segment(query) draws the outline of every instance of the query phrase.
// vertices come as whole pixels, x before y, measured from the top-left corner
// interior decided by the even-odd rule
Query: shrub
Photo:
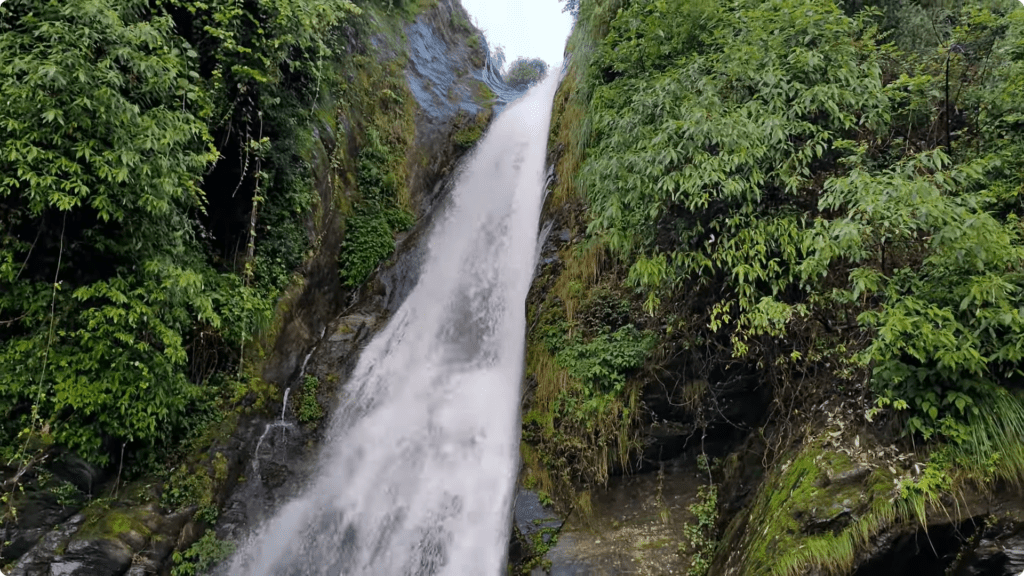
[[[220,562],[229,558],[236,548],[233,543],[219,540],[212,530],[207,530],[199,540],[183,552],[175,552],[173,556],[174,566],[172,570],[172,576],[200,576]]]
[[[297,417],[300,422],[305,424],[316,423],[323,417],[323,409],[317,398],[320,384],[318,378],[308,375],[304,378],[299,400],[299,405]]]
[[[542,60],[538,58],[525,58],[521,57],[512,62],[503,76],[504,82],[513,88],[522,90],[527,88],[540,81],[546,74],[549,66]]]

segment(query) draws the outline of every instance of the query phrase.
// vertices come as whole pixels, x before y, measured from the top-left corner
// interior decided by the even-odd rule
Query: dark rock
[[[804,534],[818,534],[826,532],[837,532],[843,529],[852,520],[853,510],[843,505],[836,505],[822,511],[814,510],[811,516],[804,521]]]
[[[858,465],[850,469],[843,471],[833,475],[828,476],[829,483],[841,485],[851,485],[860,484],[872,473],[872,467],[865,465]]]
[[[59,455],[47,465],[47,469],[60,479],[69,482],[86,494],[93,494],[97,487],[105,481],[107,476],[101,469],[91,464],[72,452],[65,451]]]
[[[50,566],[49,573],[53,576],[120,576],[126,572],[131,565],[134,552],[128,545],[119,540],[104,540],[72,540],[68,545],[64,554],[55,558]]]
[[[572,551],[576,549],[578,544],[574,535],[568,534],[559,540],[559,545],[554,547],[546,557],[551,566],[546,571],[542,568],[534,568],[530,576],[541,576],[545,574],[552,576],[589,576],[613,574],[611,563],[607,563],[602,567],[594,564],[585,558],[574,555]]]
[[[12,560],[20,557],[33,547],[48,532],[65,521],[77,511],[79,507],[66,507],[58,503],[56,497],[49,493],[32,490],[17,501],[18,523],[5,525],[0,531],[0,542],[8,543],[0,551],[0,560]]]
[[[75,515],[58,528],[47,532],[32,549],[22,555],[8,576],[38,576],[52,574],[50,567],[54,560],[67,545],[73,533],[84,523],[85,519],[83,515]]]
[[[648,462],[656,463],[676,458],[685,452],[690,439],[694,438],[694,426],[678,422],[666,421],[652,422],[647,428],[644,435],[644,443],[643,459]]]
[[[1024,522],[1012,520],[995,523],[986,529],[983,537],[979,539],[977,546],[968,554],[963,567],[959,575],[966,576],[1018,576],[1024,572]]]
[[[693,519],[688,507],[694,503],[702,480],[693,457],[663,463],[659,472],[611,478],[606,489],[596,489],[591,496],[591,513],[585,523],[574,514],[558,529],[557,540],[543,541],[553,546],[542,546],[543,558],[539,563],[535,557],[526,565],[534,567],[531,576],[547,574],[565,576],[614,576],[632,574],[685,574],[685,560],[678,552],[685,524]],[[516,530],[525,530],[516,514]]]
[[[274,489],[281,487],[288,479],[290,470],[287,466],[273,462],[268,462],[260,465],[260,479],[267,488]]]
[[[192,514],[188,512],[182,512],[166,516],[155,516],[156,525],[152,527],[152,534],[145,546],[137,551],[133,558],[131,566],[126,576],[155,576],[160,574],[175,547],[178,537],[184,526],[190,519]]]
[[[594,550],[601,545],[598,540],[593,542],[577,533],[561,534],[557,545],[550,550],[545,558],[550,564],[546,571],[542,568],[536,568],[531,572],[531,576],[541,576],[545,574],[552,576],[621,576],[638,573],[635,561],[627,551],[614,549]]]
[[[960,552],[965,542],[969,541],[975,522],[933,524],[929,526],[927,531],[914,529],[912,525],[890,529],[866,553],[866,558],[857,569],[853,576],[902,576],[908,574],[919,576],[945,576]]]
[[[516,496],[513,514],[514,524],[521,535],[529,543],[534,535],[543,532],[549,538],[552,533],[558,531],[564,523],[565,519],[556,513],[552,508],[542,505],[538,494],[532,490],[520,489]]]
[[[977,548],[973,551],[971,564],[962,572],[966,576],[1018,576],[1024,569],[1024,542],[1000,542],[989,539],[982,539]],[[1014,547],[1008,549],[1004,547],[1007,543]]]

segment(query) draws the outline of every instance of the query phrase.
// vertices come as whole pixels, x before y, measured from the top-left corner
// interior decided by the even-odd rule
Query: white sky
[[[504,46],[507,64],[519,57],[539,57],[552,66],[562,62],[565,43],[572,24],[572,16],[561,11],[564,4],[558,0],[460,0],[473,19],[475,24],[483,31],[492,49],[498,45]]]

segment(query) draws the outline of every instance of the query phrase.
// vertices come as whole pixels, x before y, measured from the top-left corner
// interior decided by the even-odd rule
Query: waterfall
[[[551,75],[501,112],[463,167],[446,208],[427,239],[427,254],[419,281],[402,306],[363,351],[347,385],[343,404],[329,423],[318,473],[302,496],[285,505],[232,559],[226,574],[256,576],[364,576],[417,575],[485,576],[503,574],[518,461],[520,387],[523,371],[525,331],[525,300],[535,265],[539,221],[544,187],[546,146],[557,73]]]

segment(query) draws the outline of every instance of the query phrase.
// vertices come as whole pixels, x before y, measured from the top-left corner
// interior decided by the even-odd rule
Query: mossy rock
[[[458,150],[465,151],[472,147],[484,134],[488,126],[491,117],[490,108],[487,108],[470,119],[453,134],[452,139]]]
[[[157,516],[151,507],[143,506],[128,508],[113,507],[109,500],[100,499],[87,507],[81,512],[86,519],[84,524],[75,534],[73,539],[78,540],[136,540],[140,537],[147,542],[153,533],[153,525],[156,520]]]
[[[818,439],[807,443],[779,463],[761,486],[749,512],[734,518],[722,539],[723,545],[712,572],[722,571],[744,576],[807,574],[815,570],[831,573],[845,573],[855,566],[858,556],[872,538],[896,522],[901,513],[893,501],[894,475],[888,469],[855,459]]]

